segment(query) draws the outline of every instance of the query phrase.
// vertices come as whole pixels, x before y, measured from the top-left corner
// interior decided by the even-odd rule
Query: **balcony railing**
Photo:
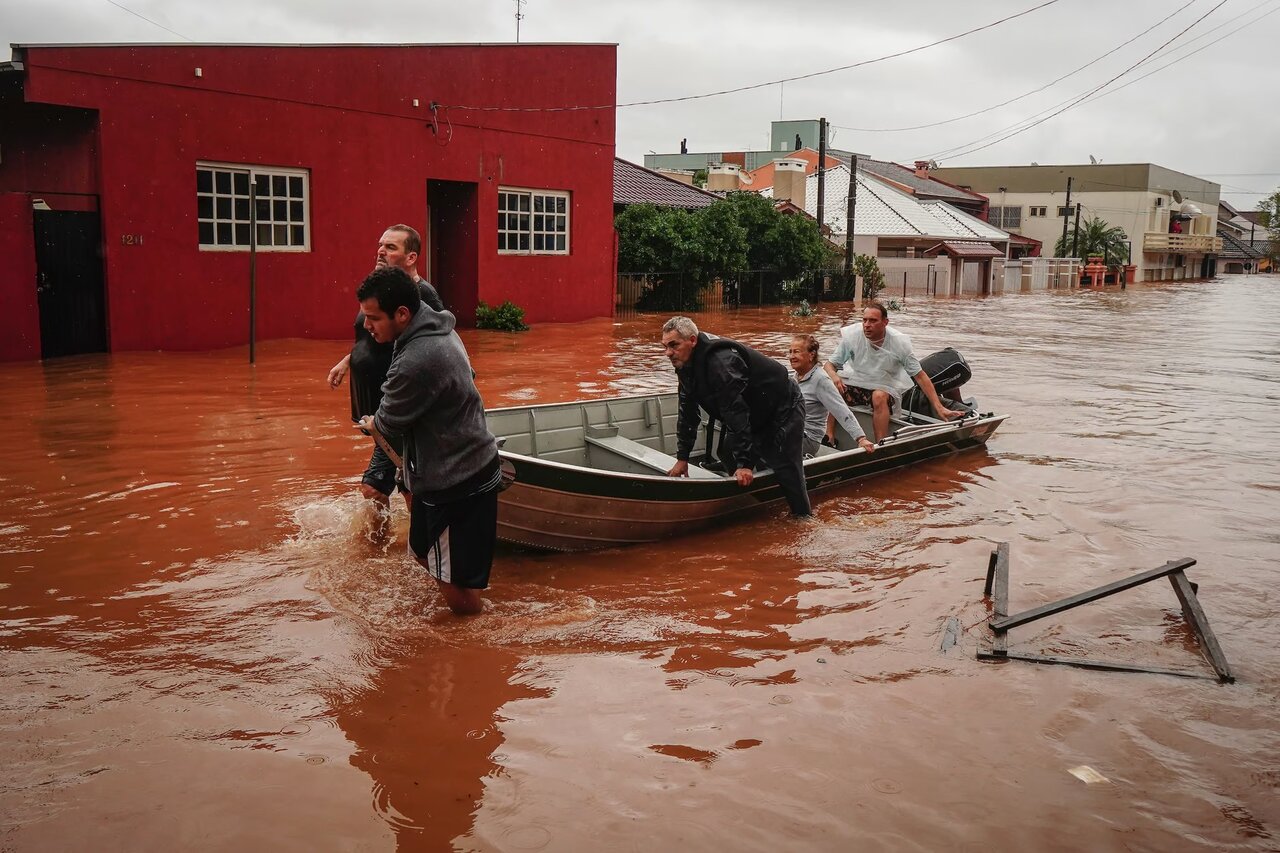
[[[1154,232],[1145,232],[1142,251],[1152,253],[1201,254],[1222,252],[1222,241],[1219,236]]]

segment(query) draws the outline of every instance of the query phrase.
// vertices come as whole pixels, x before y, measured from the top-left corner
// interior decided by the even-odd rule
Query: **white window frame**
[[[498,190],[498,253],[509,255],[567,255],[571,253],[572,203],[571,194],[566,191],[500,186]],[[562,222],[563,228],[554,227]],[[548,241],[552,244],[552,248],[547,248]]]
[[[303,169],[207,161],[197,161],[197,243],[200,251],[219,252],[249,252],[249,242],[233,242],[238,238],[249,236],[250,220],[248,186],[263,185],[269,190],[266,195],[257,195],[259,241],[255,250],[262,252],[302,253],[310,252],[310,201],[309,170]],[[199,233],[202,226],[213,226],[215,242],[223,234],[222,227],[231,227],[232,243],[205,243]],[[207,192],[198,181],[201,170],[212,172],[211,187]],[[219,185],[219,173],[230,174],[228,186]],[[294,195],[298,178],[301,184],[301,195]],[[296,242],[298,226],[302,228],[301,243]],[[248,177],[242,185],[236,179],[240,174]],[[262,242],[263,228],[270,242]],[[276,240],[283,236],[285,245],[277,245]],[[299,204],[301,208],[301,220],[296,219]],[[202,204],[204,199],[210,199],[208,207]],[[268,218],[261,217],[265,209]]]
[[[1029,207],[1029,218],[1042,218],[1047,216],[1047,206],[1036,206],[1034,205]]]

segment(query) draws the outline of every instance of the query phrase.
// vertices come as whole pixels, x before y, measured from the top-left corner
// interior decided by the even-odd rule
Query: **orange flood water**
[[[9,417],[0,475],[0,850],[781,850],[1276,850],[1280,845],[1280,598],[1275,591],[1280,543],[1280,278],[1250,276],[1204,283],[962,301],[914,301],[892,318],[923,354],[950,343],[969,356],[980,407],[1013,415],[986,448],[821,494],[815,524],[766,515],[670,543],[582,555],[499,554],[484,616],[457,621],[404,553],[404,518],[386,551],[370,542],[371,515],[353,488],[369,450],[349,426],[346,390],[331,392],[323,381],[343,342],[267,342],[250,368],[244,350],[206,354],[128,354],[0,366]],[[1189,572],[1239,683],[974,660],[987,636],[982,588],[990,547],[1011,542],[1011,609],[1026,609],[1185,555],[1200,560]],[[675,387],[657,344],[659,317],[539,327],[525,334],[465,333],[487,405],[496,406]],[[1208,671],[1168,585],[1160,581],[1011,632],[1012,649]],[[797,319],[775,308],[705,318],[705,325],[782,356],[790,332],[817,330],[827,353],[848,306]],[[965,626],[958,648],[939,649],[950,616]],[[1109,781],[1088,785],[1067,771],[1085,764]]]

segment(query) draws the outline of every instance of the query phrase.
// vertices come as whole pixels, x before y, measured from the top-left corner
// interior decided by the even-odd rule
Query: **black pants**
[[[811,506],[806,486],[803,465],[804,418],[805,410],[803,395],[793,382],[792,398],[787,405],[776,413],[774,420],[761,431],[754,431],[751,437],[758,455],[760,465],[772,469],[794,516],[811,516]],[[732,442],[736,436],[729,436],[721,458],[732,473],[733,460]]]

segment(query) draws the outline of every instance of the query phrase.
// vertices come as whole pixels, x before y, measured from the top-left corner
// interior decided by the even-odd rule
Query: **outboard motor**
[[[948,347],[921,359],[921,367],[929,377],[945,406],[954,410],[973,411],[976,405],[972,400],[962,401],[958,393],[958,389],[973,376],[963,355],[953,348]],[[917,384],[902,395],[902,410],[932,417],[934,413],[926,396]]]

